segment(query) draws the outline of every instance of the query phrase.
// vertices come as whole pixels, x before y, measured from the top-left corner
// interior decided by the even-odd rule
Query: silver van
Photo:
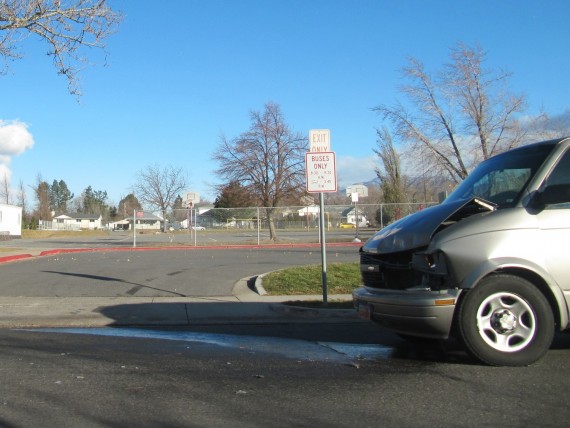
[[[353,292],[354,305],[360,316],[375,321],[408,339],[423,338],[446,339],[452,336],[457,337],[474,357],[486,364],[516,366],[527,365],[539,359],[550,347],[555,330],[566,330],[570,324],[570,138],[561,138],[516,148],[482,162],[452,193],[442,204],[412,214],[379,231],[364,244],[360,251],[360,261],[363,285]]]

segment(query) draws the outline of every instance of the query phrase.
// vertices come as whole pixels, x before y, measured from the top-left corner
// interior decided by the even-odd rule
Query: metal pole
[[[191,234],[190,233],[190,227],[191,223],[190,218],[190,207],[187,203],[187,235]]]
[[[134,209],[133,212],[133,248],[136,248],[136,209]]]
[[[319,214],[320,220],[320,236],[321,248],[322,270],[322,281],[323,303],[325,307],[328,303],[328,295],[327,272],[326,247],[325,232],[325,228],[324,197],[324,193],[320,192],[319,196],[320,206]]]
[[[260,220],[261,222],[260,215],[260,210],[258,206],[257,209],[257,244],[259,247],[260,243]]]
[[[356,242],[357,243],[362,241],[359,238],[359,222],[360,224],[358,209],[358,202],[359,201],[355,200],[355,237],[352,242]]]
[[[197,237],[198,229],[196,228],[194,235],[194,245],[196,248],[197,244]],[[194,209],[194,225],[198,226],[197,221],[197,209]]]

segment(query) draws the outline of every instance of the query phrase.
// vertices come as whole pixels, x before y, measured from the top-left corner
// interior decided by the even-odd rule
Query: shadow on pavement
[[[135,330],[146,330],[188,333],[193,332],[261,338],[265,338],[269,341],[279,339],[301,340],[316,343],[338,343],[375,346],[392,349],[388,358],[437,363],[466,364],[473,364],[472,360],[455,342],[423,341],[413,344],[404,340],[374,323],[363,321],[354,316],[354,311],[322,310],[316,315],[314,310],[306,313],[297,310],[294,314],[280,312],[279,307],[284,305],[258,302],[245,303],[206,301],[208,302],[129,304],[105,307],[97,309],[107,318],[115,320],[108,326],[118,328],[129,328]]]

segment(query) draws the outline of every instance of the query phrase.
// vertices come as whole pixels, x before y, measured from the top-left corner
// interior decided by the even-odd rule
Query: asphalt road
[[[570,415],[566,370],[570,368],[568,336],[558,336],[554,348],[537,364],[524,368],[495,368],[476,365],[464,354],[452,350],[444,353],[438,348],[415,348],[367,324],[340,323],[332,325],[309,324],[258,326],[223,326],[173,330],[105,329],[29,331],[23,330],[0,330],[0,350],[2,357],[0,392],[0,425],[8,427],[100,427],[186,427],[190,426],[275,427],[305,426],[316,427],[392,427],[567,426]]]
[[[564,370],[569,369],[570,335],[558,334],[551,350],[535,365],[522,368],[497,368],[478,365],[454,342],[413,346],[375,324],[364,322],[289,322],[281,318],[277,323],[212,325],[164,329],[119,328],[0,330],[1,375],[0,392],[0,426],[75,426],[148,427],[229,426],[245,427],[288,426],[334,427],[375,426],[567,426],[570,415],[569,382]],[[244,248],[236,249],[115,251],[109,248],[87,253],[70,253],[29,259],[0,265],[0,296],[52,297],[143,296],[227,296],[238,279],[293,265],[320,263],[319,248]],[[328,261],[358,261],[357,246],[328,250]]]

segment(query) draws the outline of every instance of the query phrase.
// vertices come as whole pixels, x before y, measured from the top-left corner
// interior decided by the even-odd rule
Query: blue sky
[[[219,183],[211,157],[223,134],[230,139],[249,129],[251,110],[261,111],[267,101],[279,104],[290,127],[308,135],[309,129],[330,128],[332,149],[336,152],[339,188],[374,178],[376,131],[383,124],[371,109],[378,104],[391,104],[400,99],[401,69],[410,55],[419,59],[431,70],[438,70],[449,58],[450,49],[460,42],[480,45],[488,52],[486,67],[513,71],[510,90],[527,94],[529,115],[543,110],[555,116],[569,110],[570,28],[570,1],[560,0],[541,2],[522,0],[443,1],[331,0],[170,0],[164,2],[113,0],[109,3],[126,16],[117,33],[108,40],[107,59],[97,52],[89,54],[96,65],[81,72],[83,96],[79,101],[67,93],[67,82],[54,70],[44,45],[31,37],[22,49],[25,58],[11,63],[7,75],[0,75],[0,167],[9,174],[13,189],[23,182],[33,203],[32,188],[39,174],[44,181],[64,180],[77,197],[87,186],[108,192],[110,205],[115,205],[130,192],[138,171],[149,165],[184,167],[188,172],[190,188],[212,202],[216,197],[210,185]],[[27,130],[9,146],[5,139],[9,127]]]

